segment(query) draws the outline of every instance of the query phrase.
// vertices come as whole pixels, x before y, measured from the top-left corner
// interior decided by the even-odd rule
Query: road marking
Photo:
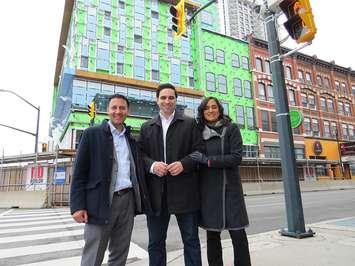
[[[22,228],[20,229],[23,234],[23,232],[40,231],[56,229],[59,229],[73,227],[82,227],[85,225],[81,223],[72,222],[74,223],[69,223],[54,225],[42,226],[36,227]],[[0,234],[11,233],[15,233],[19,232],[19,228],[15,227],[17,228],[4,229],[0,230]]]
[[[35,241],[36,240],[61,237],[83,235],[83,228],[79,230],[73,230],[56,232],[52,233],[43,233],[39,234],[23,235],[7,237],[0,238],[0,243],[8,243],[26,241],[31,240]],[[17,233],[22,234],[22,230]]]
[[[73,218],[62,219],[58,219],[57,217],[57,220],[41,221],[26,222],[22,223],[2,223],[0,224],[0,228],[5,227],[11,227],[13,228],[21,226],[25,226],[47,224],[63,222],[69,222],[73,221]]]

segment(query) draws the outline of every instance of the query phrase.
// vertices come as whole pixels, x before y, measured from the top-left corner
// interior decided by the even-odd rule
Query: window
[[[225,115],[229,115],[229,107],[228,103],[222,102],[221,100],[221,104],[223,108],[223,112]]]
[[[254,129],[255,127],[254,110],[254,108],[252,107],[246,107],[247,123],[247,127],[250,129]]]
[[[266,100],[265,84],[263,83],[259,83],[258,86],[258,98],[262,100]]]
[[[124,67],[123,63],[119,63],[118,61],[117,66],[117,74],[121,74],[121,76],[124,72]]]
[[[342,93],[346,94],[347,92],[347,87],[344,81],[343,83],[342,81],[341,85],[341,89]]]
[[[304,148],[295,148],[294,150],[295,154],[295,158],[298,159],[305,159],[305,155]]]
[[[227,93],[227,81],[225,76],[223,75],[218,75],[218,89],[220,93]]]
[[[337,126],[336,122],[331,122],[331,135],[333,138],[337,136]]]
[[[263,131],[270,131],[269,115],[268,111],[266,111],[262,110],[261,112],[262,128]]]
[[[207,88],[205,88],[209,91],[214,91],[216,90],[215,85],[215,75],[213,73],[207,72],[206,75],[206,84]]]
[[[349,137],[350,140],[354,140],[354,135],[355,137],[354,132],[354,126],[352,125],[348,125],[348,129]]]
[[[304,79],[303,71],[302,70],[298,70],[298,79],[301,81],[305,80]]]
[[[316,77],[318,86],[322,87],[323,83],[322,78],[320,75],[316,75],[318,76]]]
[[[276,132],[277,132],[277,127],[276,114],[275,112],[271,112],[271,131]]]
[[[323,81],[324,81],[324,86],[326,89],[330,88],[330,85],[329,78],[325,77]]]
[[[153,68],[151,73],[152,77],[152,80],[155,81],[160,81],[160,74],[159,70],[155,70]]]
[[[180,80],[181,76],[180,71],[180,64],[179,60],[175,60],[171,62],[171,82],[175,85],[180,85]]]
[[[216,62],[222,64],[224,64],[225,63],[224,52],[223,50],[217,49],[216,52]]]
[[[327,99],[327,106],[328,112],[334,112],[334,107],[333,100],[331,99]]]
[[[86,68],[87,70],[88,66],[88,57],[86,56],[81,56],[81,60],[80,65],[82,68]]]
[[[303,122],[304,128],[304,133],[308,135],[311,135],[312,132],[311,127],[311,123],[309,118],[304,118],[304,124]]]
[[[316,97],[312,94],[309,94],[308,97],[308,104],[310,109],[316,109],[315,98]]]
[[[322,97],[320,97],[320,109],[323,111],[327,111],[326,102],[326,98]]]
[[[251,83],[250,81],[246,80],[244,82],[244,96],[248,98],[252,98]]]
[[[294,90],[288,90],[289,105],[294,106],[296,105],[295,94]]]
[[[152,10],[151,13],[152,18],[157,19],[159,19],[159,13],[156,11]]]
[[[267,74],[271,74],[270,62],[267,60],[265,60],[265,71]]]
[[[340,91],[340,82],[336,80],[335,83],[335,89],[338,91]]]
[[[338,113],[342,115],[344,114],[343,103],[342,102],[338,102]]]
[[[308,107],[307,94],[305,93],[301,93],[301,103],[303,107]]]
[[[205,47],[205,60],[209,61],[213,61],[214,59],[213,48],[209,47]]]
[[[274,90],[272,85],[268,85],[267,87],[268,97],[268,101],[273,102],[274,102]]]
[[[348,133],[348,129],[346,124],[342,124],[342,135],[343,139],[348,139],[349,135]]]
[[[349,116],[351,116],[352,115],[351,111],[351,107],[349,103],[345,103],[344,106],[344,115]]]
[[[305,77],[306,75],[306,82],[308,83],[312,83],[312,81],[311,74],[308,72],[307,71]]]
[[[249,59],[247,57],[243,56],[242,57],[242,67],[247,70],[249,70]]]
[[[104,27],[104,36],[109,37],[110,37],[111,33],[111,28],[107,27]]]
[[[238,55],[233,53],[232,56],[232,67],[240,67],[239,55],[238,57]]]
[[[144,57],[137,55],[135,55],[134,58],[134,77],[138,79],[144,79],[145,77],[144,72],[145,74],[145,62]]]
[[[313,136],[319,136],[319,126],[318,119],[312,119],[312,130]]]
[[[239,127],[244,127],[244,110],[243,106],[239,105],[237,105],[236,108],[236,121],[237,125],[241,126]]]
[[[322,165],[318,164],[320,165],[315,165],[315,171],[316,177],[323,176],[327,176],[327,172],[326,165]]]
[[[233,80],[234,90],[234,94],[237,96],[242,96],[242,83],[240,79],[236,78]]]
[[[292,71],[290,66],[286,66],[285,68],[285,72],[286,78],[291,80],[292,78]]]
[[[280,158],[280,148],[277,146],[264,146],[265,159],[266,158]]]
[[[260,72],[263,72],[263,64],[262,59],[258,58],[256,58],[256,70]]]
[[[355,97],[355,85],[352,85],[352,95],[354,95]]]
[[[324,133],[323,132],[324,137],[329,137],[331,136],[330,129],[330,125],[329,121],[323,121]]]

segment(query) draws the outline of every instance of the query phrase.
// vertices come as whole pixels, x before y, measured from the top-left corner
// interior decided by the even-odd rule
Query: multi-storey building
[[[304,117],[302,125],[298,128],[294,129],[293,133],[296,158],[303,163],[304,176],[308,176],[320,178],[339,178],[344,176],[350,179],[354,167],[351,158],[345,158],[341,156],[339,143],[355,140],[354,129],[355,125],[354,106],[354,91],[355,75],[354,71],[337,65],[333,62],[326,62],[313,56],[297,53],[283,60],[286,86],[290,108],[294,108],[301,111]],[[250,37],[250,44],[255,98],[257,110],[256,114],[260,137],[260,156],[265,158],[280,157],[278,137],[275,114],[274,97],[274,90],[271,78],[269,57],[266,42]],[[283,48],[283,53],[288,52]]]
[[[266,37],[265,26],[260,16],[256,14],[254,10],[256,6],[255,1],[249,0],[220,0],[218,5],[219,9],[220,17],[221,33],[240,39],[247,39],[247,36],[252,33],[259,39],[265,39]]]
[[[206,96],[214,96],[219,99],[224,107],[225,113],[231,117],[240,127],[243,140],[245,156],[250,157],[255,157],[257,150],[257,136],[255,128],[255,118],[253,89],[252,89],[249,53],[249,46],[247,42],[239,40],[207,30],[197,31],[194,36],[192,46],[195,51],[193,54],[193,60],[194,64],[199,66],[195,71],[196,88],[203,88]]]
[[[150,117],[156,112],[155,99],[155,89],[158,83],[170,82],[177,86],[180,94],[178,98],[178,105],[183,107],[187,113],[193,114],[203,95],[203,89],[194,85],[194,68],[198,67],[192,63],[191,36],[194,34],[188,26],[186,37],[177,39],[173,37],[171,18],[169,11],[172,1],[144,0],[66,0],[61,33],[54,84],[53,107],[53,133],[62,147],[75,148],[82,130],[88,126],[89,119],[86,113],[87,105],[95,96],[103,100],[105,95],[116,93],[124,94],[132,100],[132,106],[128,123],[138,130],[143,121]],[[198,31],[202,27],[218,31],[218,23],[213,23],[219,18],[215,7],[211,6],[196,21]],[[104,99],[99,106],[96,122],[100,122],[105,116],[106,107]],[[191,1],[185,3],[189,14],[200,5]]]

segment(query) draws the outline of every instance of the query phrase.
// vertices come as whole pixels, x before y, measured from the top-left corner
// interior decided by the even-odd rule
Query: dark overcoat
[[[70,208],[72,215],[75,211],[85,209],[88,213],[88,222],[94,224],[108,224],[110,205],[110,186],[112,175],[112,171],[114,160],[114,150],[113,137],[108,123],[105,121],[100,125],[88,128],[83,132],[80,143],[78,148],[74,166],[73,177],[71,184],[70,197]],[[130,128],[126,127],[125,135],[131,150],[134,159],[138,184],[132,182],[133,186],[139,186],[140,197],[143,209],[139,210],[136,209],[136,214],[143,212],[150,212],[150,203],[145,182],[145,178],[143,160],[135,142],[130,133]]]
[[[242,186],[239,171],[239,166],[242,160],[242,139],[239,128],[236,124],[232,124],[228,122],[224,133],[218,136],[214,136],[204,141],[205,144],[206,154],[210,161],[209,167],[200,165],[201,199],[201,209],[200,226],[206,229],[220,231],[224,229],[240,229],[246,227],[249,223],[244,198]]]
[[[199,182],[196,170],[196,163],[188,155],[197,150],[201,150],[203,145],[201,135],[197,127],[194,119],[175,112],[174,117],[167,131],[166,138],[166,163],[169,164],[176,161],[181,161],[184,169],[183,172],[176,176],[168,175],[161,177],[150,173],[150,169],[154,161],[164,161],[163,130],[160,115],[146,122],[142,125],[138,142],[143,151],[146,171],[147,175],[146,181],[152,205],[153,213],[159,214],[162,207],[162,201],[163,191],[166,190],[166,199],[168,212],[172,214],[186,213],[199,210],[200,206],[199,189]]]

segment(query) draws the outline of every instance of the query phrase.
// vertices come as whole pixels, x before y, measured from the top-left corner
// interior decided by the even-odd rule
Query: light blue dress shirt
[[[112,125],[111,121],[108,122],[113,137],[114,147],[116,153],[117,165],[118,170],[117,175],[115,186],[115,192],[126,188],[133,187],[130,179],[130,156],[128,144],[126,139],[125,134],[126,129],[124,128],[122,132],[120,132]]]

